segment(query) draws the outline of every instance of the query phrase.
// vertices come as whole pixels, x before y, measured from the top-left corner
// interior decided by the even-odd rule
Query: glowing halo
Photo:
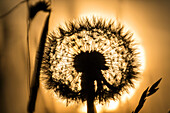
[[[79,62],[74,60],[81,54],[83,55],[94,56],[97,54],[101,54],[96,56],[102,55],[104,58],[105,66],[109,68],[101,70],[103,76],[100,89],[99,90],[97,84],[99,81],[99,79],[94,79],[95,85],[95,100],[101,103],[107,102],[111,99],[116,100],[114,99],[119,99],[123,92],[128,90],[129,87],[134,87],[134,80],[139,77],[142,69],[140,60],[141,50],[139,50],[135,41],[132,37],[132,33],[125,30],[123,26],[119,23],[111,20],[107,21],[101,18],[97,18],[93,17],[92,19],[86,18],[81,19],[66,23],[65,27],[59,27],[58,30],[53,32],[49,35],[45,45],[45,50],[41,67],[41,78],[43,78],[48,89],[53,89],[56,94],[63,99],[67,99],[67,103],[74,101],[80,102],[86,101],[86,97],[83,96],[81,83],[82,81],[82,72],[78,70],[76,66],[83,66],[75,63]],[[95,55],[90,55],[94,53]]]

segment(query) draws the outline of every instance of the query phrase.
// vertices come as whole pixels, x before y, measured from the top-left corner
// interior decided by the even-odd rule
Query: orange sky
[[[80,17],[80,16],[92,14],[100,16],[107,18],[116,18],[124,24],[128,25],[132,31],[140,37],[142,45],[145,51],[146,65],[140,85],[136,92],[132,98],[124,102],[120,102],[116,110],[108,111],[110,113],[126,113],[130,112],[135,109],[142,93],[148,86],[150,86],[160,78],[163,78],[159,86],[160,89],[152,96],[147,99],[145,104],[140,113],[166,113],[170,108],[170,68],[170,53],[169,49],[170,45],[170,33],[169,35],[170,27],[170,12],[170,1],[152,0],[69,0],[52,0],[52,14],[50,20],[50,30],[52,31],[57,26],[65,21]],[[0,92],[1,90],[0,99],[0,108],[3,112],[8,113],[26,113],[26,109],[28,98],[27,69],[26,61],[27,55],[26,50],[26,25],[27,11],[26,6],[27,5],[23,4],[6,17],[0,20]],[[51,97],[51,93],[48,92],[41,87],[36,105],[36,113],[57,112],[55,113],[67,112],[65,113],[75,112],[79,112],[79,105],[70,105],[69,107],[65,107],[65,103],[60,102],[56,101]],[[31,29],[31,37],[30,41],[31,51],[31,60],[32,68],[34,65],[34,60],[36,49],[41,31],[42,25],[44,21],[46,14],[42,13],[39,13],[32,24]],[[0,0],[0,15],[9,10],[13,6],[21,0]],[[107,110],[102,110],[103,113],[107,112]]]

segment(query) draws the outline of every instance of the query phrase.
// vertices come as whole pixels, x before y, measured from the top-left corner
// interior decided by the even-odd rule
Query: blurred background
[[[51,9],[52,7],[52,14],[51,14],[49,30],[52,31],[58,26],[68,20],[79,18],[80,16],[91,15],[95,15],[107,18],[113,18],[118,20],[127,25],[133,31],[135,35],[139,37],[145,52],[145,69],[140,84],[132,97],[124,101],[120,101],[118,105],[113,109],[100,108],[100,113],[130,113],[135,109],[142,93],[148,86],[150,86],[160,78],[163,78],[159,86],[160,89],[152,96],[147,99],[140,113],[167,113],[170,109],[170,46],[170,1],[166,0],[52,0]],[[27,113],[26,109],[29,95],[28,76],[27,59],[28,58],[26,45],[27,23],[27,7],[25,2],[7,16],[1,19],[0,20],[0,113]],[[67,107],[65,101],[58,100],[53,97],[51,92],[47,91],[41,85],[40,88],[36,104],[35,113],[79,113],[84,112],[83,110],[82,104],[72,104]],[[31,25],[30,36],[31,70],[33,71],[35,56],[36,51],[44,22],[47,15],[46,13],[40,12],[34,19]],[[0,0],[0,15],[2,15],[22,0]],[[35,2],[39,0],[31,0]]]

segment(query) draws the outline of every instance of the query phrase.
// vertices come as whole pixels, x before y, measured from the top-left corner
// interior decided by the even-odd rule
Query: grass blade
[[[38,91],[39,87],[39,81],[40,71],[42,59],[44,51],[44,49],[46,38],[48,31],[48,27],[49,23],[50,13],[49,13],[48,17],[47,17],[43,31],[40,42],[38,50],[36,56],[35,65],[34,70],[33,77],[30,89],[30,95],[28,104],[28,108],[27,109],[29,113],[33,113],[35,109],[35,105]]]

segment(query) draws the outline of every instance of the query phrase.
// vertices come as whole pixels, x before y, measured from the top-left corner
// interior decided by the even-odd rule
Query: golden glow
[[[128,32],[129,29],[132,30],[133,34],[134,32],[132,39],[132,40],[136,40],[134,41],[138,44],[134,46],[138,49],[136,51],[140,53],[141,54],[137,54],[139,55],[137,56],[139,61],[138,61],[141,65],[139,68],[139,70],[141,73],[142,74],[144,70],[146,65],[145,66],[146,62],[145,55],[144,47],[142,45],[142,40],[139,36],[137,32],[132,28],[129,26],[128,25],[125,21],[123,24],[125,25],[124,32]]]
[[[96,103],[96,107],[97,113],[102,113],[102,111],[111,111],[115,110],[118,106],[119,105],[119,101],[116,101],[110,100],[110,102],[105,105],[97,104]],[[80,113],[87,113],[87,105],[81,105],[78,110],[79,112]]]
[[[78,110],[79,112],[80,113],[87,113],[87,105],[81,105]],[[103,106],[100,104],[98,104],[94,107],[96,107],[97,113],[101,113]]]
[[[139,86],[139,81],[138,84],[136,82],[135,86],[135,90],[134,88],[130,88],[128,89],[128,93],[126,92],[123,93],[120,99],[120,101],[124,103],[128,100],[130,100],[133,96],[136,90]]]
[[[145,54],[143,46],[139,46],[137,51],[141,53],[139,54],[138,58],[139,56],[139,61],[141,65],[139,68],[141,72],[143,72],[145,68],[145,61],[146,63],[145,58]]]
[[[106,104],[104,110],[105,108],[107,112],[108,111],[114,110],[118,107],[119,103],[119,101],[116,101],[110,100],[110,104],[109,102],[108,107]]]
[[[87,113],[87,105],[81,105],[78,110],[79,113]]]
[[[100,113],[102,110],[102,105],[98,104],[96,106],[97,113]]]

